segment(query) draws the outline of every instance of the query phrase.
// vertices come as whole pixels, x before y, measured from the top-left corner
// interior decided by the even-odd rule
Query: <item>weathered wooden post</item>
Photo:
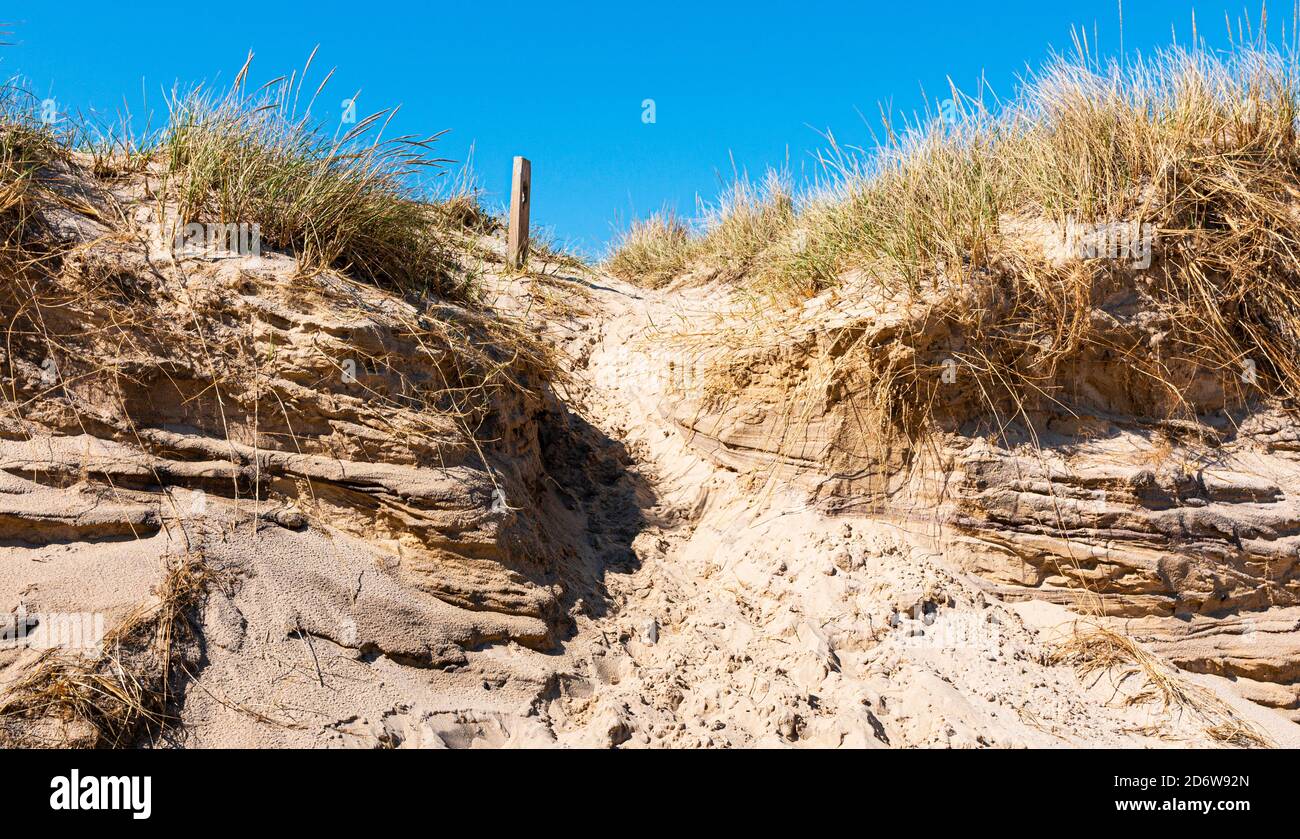
[[[529,243],[529,211],[531,195],[531,165],[529,160],[521,156],[514,157],[507,256],[508,265],[513,269],[518,270],[522,268],[527,258]]]

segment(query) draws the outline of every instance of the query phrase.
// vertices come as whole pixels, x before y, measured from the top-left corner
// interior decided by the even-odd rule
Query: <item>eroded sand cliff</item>
[[[880,302],[850,308],[826,295],[807,304],[803,318],[764,321],[722,287],[688,281],[651,291],[566,263],[534,262],[534,274],[515,278],[502,269],[497,239],[466,233],[463,252],[479,278],[484,306],[421,305],[332,271],[305,272],[287,255],[176,258],[158,231],[155,205],[125,186],[106,196],[47,210],[65,255],[9,283],[0,310],[10,325],[0,453],[0,610],[12,614],[100,612],[113,627],[102,657],[53,679],[49,654],[11,643],[0,654],[6,743],[237,746],[454,747],[519,745],[754,746],[1254,745],[1296,743],[1300,603],[1295,603],[1299,425],[1280,411],[1262,410],[1207,436],[1130,415],[1107,399],[1102,367],[1095,414],[1046,417],[1039,436],[964,434],[960,416],[923,451],[890,450],[854,397],[861,353],[890,352],[897,335],[924,329],[915,312]],[[47,698],[125,660],[149,671],[168,702],[128,724]],[[156,641],[160,613],[178,627],[163,658],[139,658]],[[200,591],[178,600],[177,569],[201,578]],[[92,177],[73,164],[69,184]]]

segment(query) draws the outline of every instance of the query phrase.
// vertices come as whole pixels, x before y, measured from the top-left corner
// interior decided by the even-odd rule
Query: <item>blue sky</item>
[[[113,3],[62,0],[2,13],[15,44],[0,51],[0,73],[24,76],[38,94],[55,98],[61,110],[117,112],[124,100],[135,114],[164,110],[161,91],[176,83],[229,82],[251,48],[256,53],[250,77],[258,83],[299,68],[318,43],[313,80],[338,67],[315,114],[337,121],[340,102],[359,88],[358,112],[363,116],[386,106],[403,105],[391,133],[451,131],[440,144],[440,155],[461,160],[474,148],[474,162],[492,205],[505,203],[513,154],[527,155],[533,163],[533,220],[560,241],[599,256],[616,228],[665,205],[693,216],[697,197],[712,198],[735,165],[755,173],[787,161],[796,175],[811,168],[810,154],[825,143],[818,132],[831,129],[842,143],[869,145],[882,105],[904,114],[946,94],[948,77],[972,92],[982,75],[1000,96],[1012,93],[1018,76],[1069,45],[1071,26],[1083,26],[1108,54],[1119,51],[1118,2],[1002,0],[994,4],[921,0],[889,3],[837,2],[595,3],[559,2],[296,2],[251,4]],[[1201,35],[1215,45],[1227,45],[1224,17],[1259,19],[1259,3],[1124,1],[1123,38],[1127,52],[1169,45],[1173,26],[1180,41],[1189,38],[1194,7]],[[1289,8],[1275,7],[1270,28],[1276,36],[1291,25]],[[655,102],[655,123],[642,122],[645,99]]]

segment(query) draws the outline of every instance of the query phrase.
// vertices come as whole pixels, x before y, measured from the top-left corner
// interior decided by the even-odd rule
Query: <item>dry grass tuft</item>
[[[11,688],[0,705],[0,745],[7,747],[42,747],[119,748],[133,745],[145,732],[159,729],[171,719],[171,709],[201,655],[197,613],[207,593],[212,574],[200,557],[169,557],[162,581],[155,591],[157,602],[137,610],[104,637],[102,654],[93,658],[47,650],[26,675]]]
[[[1056,651],[1053,663],[1073,666],[1083,678],[1092,677],[1097,680],[1110,675],[1118,693],[1131,679],[1138,682],[1138,688],[1127,693],[1124,700],[1128,704],[1159,702],[1163,712],[1192,713],[1211,738],[1226,745],[1254,748],[1273,747],[1273,743],[1251,723],[1243,719],[1228,705],[1207,690],[1187,683],[1174,668],[1146,650],[1131,638],[1092,621],[1075,622],[1073,633]]]
[[[771,171],[758,184],[745,175],[739,175],[714,204],[701,205],[702,234],[693,237],[690,228],[673,213],[666,210],[634,222],[616,241],[604,266],[609,273],[626,280],[657,288],[693,267],[702,267],[728,280],[767,272],[776,257],[772,252],[792,230],[796,215],[793,189],[789,175],[783,171]]]
[[[0,250],[7,262],[21,257],[24,243],[32,238],[36,204],[43,191],[42,172],[65,161],[68,155],[69,136],[38,118],[39,102],[15,83],[11,82],[0,86]]]
[[[486,211],[482,206],[476,195],[472,193],[461,193],[432,204],[432,209],[439,222],[439,227],[479,235],[488,235],[500,230],[502,226],[500,220]]]
[[[380,135],[395,111],[380,111],[358,120],[342,137],[329,136],[322,125],[295,113],[301,86],[283,78],[250,93],[246,89],[247,63],[229,93],[219,96],[200,91],[174,99],[161,150],[167,165],[164,192],[178,203],[181,223],[196,221],[259,224],[263,243],[292,252],[307,265],[339,267],[358,278],[415,292],[431,291],[448,298],[462,294],[448,266],[440,234],[445,219],[464,220],[465,213],[440,212],[420,197],[412,183],[417,175],[448,162],[431,154],[437,137],[400,136],[384,140]]]
[[[762,265],[765,252],[780,245],[781,239],[789,233],[795,218],[793,190],[789,175],[783,171],[768,171],[762,182],[756,183],[744,175],[737,178],[714,205],[703,207],[705,233],[699,243],[698,257],[728,277],[739,277]]]
[[[665,283],[686,270],[694,248],[687,228],[671,211],[664,211],[633,223],[629,229],[622,234],[604,267],[609,273],[624,280],[643,283],[654,288]]]

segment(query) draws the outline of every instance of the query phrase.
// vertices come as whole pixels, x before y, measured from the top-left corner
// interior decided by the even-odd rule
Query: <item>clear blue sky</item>
[[[921,0],[889,2],[608,2],[404,2],[116,3],[66,1],[30,3],[3,13],[15,45],[0,50],[0,74],[25,76],[37,93],[54,97],[62,110],[116,112],[124,99],[134,111],[163,108],[160,91],[176,82],[230,81],[250,49],[256,53],[251,80],[259,83],[299,67],[319,43],[313,78],[338,68],[316,113],[324,118],[359,87],[359,114],[401,103],[396,132],[431,133],[448,127],[440,153],[461,160],[471,148],[491,205],[505,203],[512,154],[524,154],[533,160],[534,221],[559,239],[599,256],[617,225],[666,205],[693,216],[698,195],[711,199],[735,163],[756,173],[787,160],[797,174],[830,128],[843,143],[869,145],[872,136],[859,111],[876,127],[881,103],[900,113],[923,107],[922,87],[932,100],[946,94],[946,76],[973,92],[982,73],[997,94],[1011,94],[1018,75],[1042,62],[1052,48],[1068,49],[1072,24],[1096,30],[1103,52],[1118,52],[1120,27],[1116,0],[1001,0],[997,3]],[[1124,1],[1124,47],[1129,53],[1169,44],[1173,25],[1181,42],[1190,36],[1193,6],[1201,33],[1214,45],[1227,45],[1224,16],[1259,18],[1259,3]],[[1289,7],[1273,5],[1271,35],[1292,24]],[[656,123],[642,123],[642,101],[655,99]]]

